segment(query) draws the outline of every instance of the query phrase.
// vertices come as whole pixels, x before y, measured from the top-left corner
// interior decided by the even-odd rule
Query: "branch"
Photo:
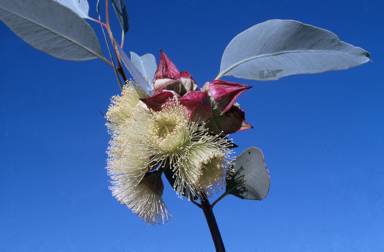
[[[221,236],[216,220],[207,197],[202,198],[200,199],[201,203],[201,208],[202,208],[208,224],[212,237],[216,250],[216,252],[225,252],[225,248]]]

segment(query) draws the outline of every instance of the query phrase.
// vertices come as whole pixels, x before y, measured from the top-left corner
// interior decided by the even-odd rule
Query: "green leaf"
[[[149,79],[149,84],[152,86],[154,75],[156,71],[157,67],[155,56],[151,54],[146,54],[140,57],[140,56],[133,52],[130,52],[131,56],[131,60],[132,62],[142,74],[144,77]]]
[[[369,61],[369,53],[361,48],[343,42],[333,33],[329,31],[295,21],[289,20],[270,20],[254,26],[237,35],[229,44],[223,53],[221,64],[219,78],[223,76],[230,76],[253,80],[276,80],[282,77],[297,74],[308,74],[319,73],[328,71],[343,70],[354,67]]]
[[[89,5],[87,1],[88,0],[54,0],[67,7],[73,11],[77,14],[82,18],[89,18],[88,14],[89,12]]]
[[[264,161],[264,157],[260,149],[254,147],[250,147],[242,152],[237,158],[233,160],[231,165],[235,172],[231,175],[227,174],[226,184],[227,183],[226,189],[226,193],[231,194],[242,199],[257,200],[261,200],[265,198],[268,194],[270,185],[270,179],[268,170]]]
[[[137,84],[142,88],[142,90],[150,96],[154,93],[153,89],[148,83],[145,79],[143,75],[136,67],[121,48],[117,41],[114,38],[114,41],[115,47],[121,59],[128,70],[134,79]]]
[[[73,11],[57,2],[50,0],[35,0],[31,1],[21,0],[0,0],[0,20],[4,22],[13,32],[27,43],[33,47],[59,59],[75,61],[81,61],[99,58],[103,59],[101,47],[95,33],[89,24]]]
[[[125,34],[128,32],[129,28],[129,19],[127,9],[124,0],[112,0],[112,4],[118,19],[124,33]]]

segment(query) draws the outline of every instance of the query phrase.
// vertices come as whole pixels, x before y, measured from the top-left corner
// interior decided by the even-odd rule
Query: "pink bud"
[[[197,122],[201,122],[213,115],[213,113],[211,109],[211,105],[208,94],[205,92],[195,91],[191,91],[179,99],[180,104],[181,104],[185,107],[188,112],[189,117],[191,121]]]
[[[180,74],[180,79],[184,87],[187,91],[197,91],[199,90],[198,86],[195,81],[190,74],[186,71],[182,71]]]
[[[211,95],[214,99],[218,108],[224,113],[230,109],[238,97],[244,92],[248,89],[252,87],[253,86],[244,85],[236,83],[233,83],[221,80],[215,80],[209,83],[209,90]]]
[[[152,109],[156,111],[160,111],[162,105],[167,103],[169,99],[170,99],[176,96],[175,95],[174,92],[168,91],[158,91],[151,97],[145,98],[140,100],[143,102],[147,105],[147,107]]]
[[[201,91],[206,92],[210,91],[209,90],[209,84],[211,83],[207,82],[206,82],[201,89]]]
[[[157,69],[155,73],[154,79],[156,80],[161,79],[166,79],[164,78],[171,79],[176,79],[174,80],[180,79],[180,73],[178,69],[176,67],[161,49],[160,51],[160,56],[161,56],[159,64]]]
[[[245,121],[245,113],[243,110],[236,106],[232,106],[229,110],[222,115],[221,128],[224,134],[229,134],[249,129],[253,128],[250,124]]]
[[[164,79],[158,79],[154,81],[153,87],[155,91],[161,90],[162,89],[167,85],[176,80],[172,79],[166,78]]]
[[[191,79],[193,80],[192,75],[186,71],[182,71],[180,74],[180,78]]]
[[[181,80],[170,80],[172,81],[167,83],[166,83],[162,86],[159,88],[157,88],[155,87],[156,92],[161,90],[163,91],[170,90],[168,91],[173,91],[181,96],[187,92],[182,84]],[[155,81],[155,85],[156,87],[156,82],[164,80],[169,80],[171,79],[161,79]]]
[[[154,82],[154,88],[156,91],[163,90],[163,91],[168,90],[173,91],[180,95],[180,96],[184,96],[187,92],[192,91],[198,91],[198,87],[189,73],[185,71],[184,70],[181,74],[181,78],[177,80],[169,79],[159,79]],[[184,77],[189,77],[187,78],[182,78]]]

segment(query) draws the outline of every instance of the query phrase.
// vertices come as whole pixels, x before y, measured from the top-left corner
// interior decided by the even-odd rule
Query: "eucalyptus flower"
[[[189,120],[188,110],[177,101],[174,101],[162,106],[162,110],[158,112],[153,112],[153,118],[148,135],[148,144],[151,150],[152,158],[151,162],[164,164],[168,161],[176,179],[174,189],[180,194],[184,194],[184,189],[188,189],[192,193],[192,196],[206,194],[210,194],[212,187],[203,181],[208,181],[218,185],[223,185],[226,168],[232,142],[226,138],[218,135],[210,135],[204,125]],[[205,166],[217,158],[223,161],[214,166]],[[204,170],[210,169],[211,167],[215,172],[206,172],[204,175]],[[189,199],[191,195],[186,195]]]
[[[157,111],[147,107],[140,99],[134,88],[129,86],[124,88],[121,97],[113,97],[111,105],[107,113],[107,118],[111,120],[107,125],[112,135],[108,152],[108,173],[112,180],[111,192],[122,203],[126,205],[137,215],[149,223],[163,223],[171,218],[169,212],[161,198],[162,191],[157,190],[155,185],[160,183],[159,180],[149,180],[150,175],[157,172],[160,176],[164,169],[172,169],[175,179],[174,188],[179,195],[187,193],[188,200],[195,196],[208,196],[220,190],[225,183],[224,179],[228,164],[230,149],[232,142],[223,136],[210,134],[202,123],[190,120],[191,108],[183,106],[180,102],[173,98],[168,99]]]
[[[215,192],[220,191],[225,184],[225,177],[228,167],[231,150],[233,143],[221,134],[211,134],[203,121],[212,116],[211,103],[208,96],[208,92],[195,91],[191,90],[186,93],[178,93],[173,90],[162,89],[157,91],[152,97],[148,97],[136,86],[135,82],[130,82],[124,87],[121,96],[113,96],[106,117],[108,121],[107,126],[112,136],[108,150],[108,173],[112,180],[110,189],[117,200],[124,204],[145,221],[152,224],[162,224],[172,218],[162,199],[163,187],[159,189],[158,185],[162,185],[161,174],[166,169],[172,169],[174,180],[173,187],[178,194],[186,196],[189,200],[196,196],[200,198],[210,196]],[[167,57],[163,53],[163,64],[159,64],[158,72],[158,77],[166,77],[170,68],[176,74],[173,78],[182,79],[181,75]],[[193,80],[189,74],[189,82],[193,84]],[[162,72],[159,70],[163,66]]]
[[[142,219],[151,224],[162,224],[172,218],[161,197],[163,188],[160,190],[149,183],[146,175],[151,166],[150,151],[147,144],[146,137],[152,116],[150,110],[138,99],[141,97],[133,85],[126,85],[122,91],[122,95],[113,97],[112,101],[106,116],[109,121],[107,125],[112,136],[108,150],[108,173],[112,180],[110,189],[117,200],[124,204]]]
[[[129,81],[122,91],[121,96],[116,95],[111,98],[111,103],[106,114],[106,119],[110,122],[106,125],[111,129],[121,124],[131,117],[134,109],[139,102],[140,102],[139,98],[145,98],[146,96],[144,92],[139,88],[137,87],[135,82]]]
[[[150,157],[151,153],[150,149],[148,145],[147,135],[149,131],[149,127],[152,121],[152,114],[150,110],[146,108],[142,102],[139,102],[132,112],[132,117],[128,119],[112,132],[112,138],[110,142],[110,146],[108,151],[109,159],[107,169],[114,174],[126,174],[130,176],[132,180],[134,180],[133,184],[137,185],[148,170],[151,163]]]
[[[168,221],[172,219],[172,217],[161,196],[163,192],[164,187],[160,177],[154,178],[161,183],[155,183],[155,185],[160,184],[156,187],[151,186],[153,183],[146,183],[148,177],[148,181],[151,182],[152,173],[148,175],[144,180],[137,185],[132,185],[130,182],[130,178],[124,175],[116,176],[113,182],[113,186],[111,187],[112,195],[116,197],[120,202],[130,208],[138,217],[151,224],[163,224]]]
[[[226,138],[218,135],[214,135],[208,134],[207,128],[200,126],[197,131],[195,131],[191,140],[185,147],[176,165],[173,169],[176,177],[175,187],[176,191],[180,193],[184,192],[186,188],[193,196],[196,195],[200,197],[211,196],[213,192],[219,192],[225,184],[225,177],[228,167],[231,151],[232,142]],[[187,195],[185,196],[189,197],[192,195]]]

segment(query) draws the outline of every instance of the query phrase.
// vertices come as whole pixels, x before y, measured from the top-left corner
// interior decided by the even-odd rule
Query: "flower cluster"
[[[225,135],[252,128],[244,119],[244,113],[235,102],[238,96],[250,87],[244,85],[217,80],[205,84],[201,91],[192,77],[188,72],[184,71],[180,73],[176,67],[161,50],[161,59],[155,74],[153,86],[155,92],[150,98],[132,81],[126,84],[120,96],[114,96],[106,114],[107,126],[112,137],[108,151],[108,173],[112,180],[111,190],[113,195],[146,222],[153,224],[162,224],[169,221],[172,217],[161,196],[164,188],[161,174],[170,174],[167,178],[177,193],[185,196],[189,199],[208,197],[222,189],[225,184],[225,177],[230,159],[231,149],[234,145]]]

